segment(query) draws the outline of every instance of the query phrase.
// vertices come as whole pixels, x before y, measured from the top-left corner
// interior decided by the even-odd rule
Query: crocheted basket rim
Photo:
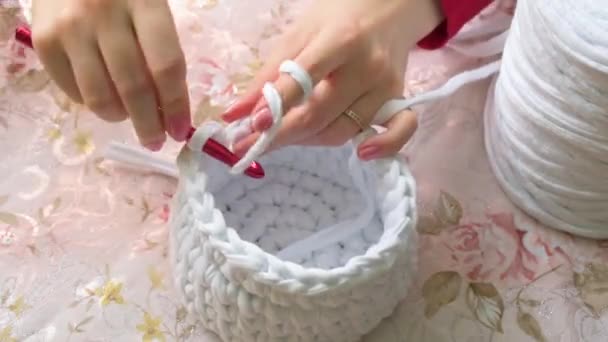
[[[220,268],[226,277],[231,277],[238,281],[248,277],[256,281],[284,292],[317,295],[326,293],[333,290],[354,286],[361,281],[372,279],[379,273],[385,272],[393,266],[396,260],[403,252],[406,236],[416,224],[416,189],[413,177],[404,160],[396,157],[380,161],[390,164],[390,171],[405,175],[405,191],[409,206],[401,209],[407,212],[401,224],[395,225],[387,231],[386,226],[379,239],[368,248],[364,254],[352,257],[344,265],[328,269],[305,267],[289,260],[285,260],[265,251],[253,242],[242,239],[236,230],[226,224],[223,213],[216,208],[213,200],[201,204],[196,198],[188,197],[180,210],[190,210],[194,207],[199,208],[203,205],[213,205],[212,224],[203,221],[199,216],[194,214],[192,228],[203,232],[209,236],[207,242],[223,254],[222,260],[216,262],[223,264]],[[175,199],[183,190],[185,175],[195,173],[197,177],[205,177],[204,184],[208,182],[208,175],[198,172],[198,166],[204,156],[185,147],[180,153],[177,159],[177,164],[180,171],[180,184]],[[181,215],[172,215],[171,224],[176,224],[175,217]],[[213,198],[212,194],[207,193],[204,195]]]

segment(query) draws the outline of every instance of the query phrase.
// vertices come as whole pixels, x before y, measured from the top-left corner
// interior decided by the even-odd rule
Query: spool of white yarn
[[[457,38],[452,46],[455,50],[473,57],[494,57],[502,50],[502,60],[453,77],[439,89],[419,95],[412,99],[389,101],[380,111],[376,119],[381,121],[390,114],[412,105],[427,102],[450,95],[461,86],[486,77],[500,70],[500,74],[491,87],[485,109],[485,141],[490,163],[499,182],[508,196],[516,205],[547,226],[590,238],[608,238],[608,2],[591,0],[519,0],[511,28],[488,41],[461,46]],[[479,33],[467,32],[470,36],[483,36],[483,27]]]
[[[486,146],[492,167],[502,187],[515,204],[546,225],[575,234],[595,238],[608,238],[608,2],[592,0],[519,0],[504,51],[501,70],[487,103],[485,116]]]
[[[510,31],[499,34],[491,40],[455,50],[476,57],[495,57],[502,49],[506,37],[503,59],[453,77],[440,88],[409,99],[389,100],[379,111],[374,120],[375,125],[381,123],[403,109],[449,96],[463,85],[488,77],[501,70],[489,93],[485,111],[485,141],[490,163],[499,182],[510,199],[519,207],[544,224],[554,228],[591,238],[608,238],[608,0],[519,0]]]

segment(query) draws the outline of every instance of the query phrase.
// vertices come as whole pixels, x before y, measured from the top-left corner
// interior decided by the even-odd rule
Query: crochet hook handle
[[[201,150],[201,151],[231,167],[235,165],[239,160],[240,158],[216,140],[209,138]],[[15,35],[16,40],[33,49],[32,37],[31,30],[27,27],[21,26],[16,28]],[[261,165],[257,162],[253,161],[244,172],[248,176],[254,178],[264,178],[265,173]],[[191,127],[188,136],[189,140],[194,133],[195,128]]]

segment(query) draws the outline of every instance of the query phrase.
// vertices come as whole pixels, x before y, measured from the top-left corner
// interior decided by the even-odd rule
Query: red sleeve
[[[446,44],[448,40],[455,36],[464,25],[478,14],[493,1],[491,0],[439,0],[442,8],[445,19],[440,25],[436,27],[434,31],[418,42],[418,46],[424,49],[437,49]]]

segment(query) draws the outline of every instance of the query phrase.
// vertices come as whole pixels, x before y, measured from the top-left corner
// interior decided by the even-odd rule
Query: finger
[[[144,60],[133,31],[130,20],[127,15],[117,11],[115,15],[110,17],[101,24],[99,35],[100,48],[106,64],[119,95],[131,119],[141,144],[151,150],[156,151],[161,149],[166,139],[164,127],[159,112],[152,80],[148,73]]]
[[[273,51],[267,59],[262,68],[256,74],[253,80],[241,98],[227,109],[225,113],[221,117],[226,121],[231,122],[242,118],[250,114],[257,109],[253,106],[261,107],[260,99],[262,95],[262,89],[265,83],[276,80],[279,75],[279,67],[282,61],[286,59],[298,55],[307,42],[311,33],[309,28],[298,25],[290,28],[278,41],[274,46]]]
[[[63,45],[52,32],[48,33],[41,31],[35,31],[33,35],[33,44],[39,58],[50,76],[61,90],[65,92],[72,100],[78,103],[82,103],[83,99],[78,88],[71,64],[66,53],[63,49]]]
[[[67,54],[71,64],[76,82],[84,103],[89,109],[102,119],[111,122],[121,121],[127,119],[127,114],[115,89],[105,65],[94,35],[85,30],[74,27],[73,33],[64,37],[63,42]]]
[[[346,62],[350,56],[356,52],[356,42],[352,35],[345,34],[343,30],[331,29],[333,30],[321,30],[318,36],[306,47],[302,51],[294,60],[297,64],[306,71],[311,78],[313,85],[328,77],[332,73]],[[275,85],[282,98],[284,113],[286,113],[293,107],[299,104],[302,98],[303,92],[302,86],[290,75],[282,72],[275,83]],[[253,121],[267,121],[271,115],[267,106],[262,106],[253,113]]]
[[[371,137],[363,141],[358,148],[358,155],[361,160],[371,160],[390,156],[398,153],[409,140],[417,129],[417,116],[415,112],[411,110],[405,110],[392,117],[385,125],[387,130],[377,135]]]
[[[149,71],[154,82],[162,115],[164,126],[173,139],[181,142],[186,139],[192,125],[188,90],[186,80],[186,63],[183,51],[182,51],[171,11],[166,0],[156,0],[152,1],[132,1],[132,11],[134,28]]]
[[[315,88],[313,94],[307,103],[289,112],[284,118],[270,149],[274,149],[300,141],[308,137],[313,136],[326,127],[333,121],[364,92],[369,85],[359,81],[356,71],[356,64],[351,64],[337,71],[333,79],[321,81]],[[238,142],[235,147],[236,153],[248,150],[258,135],[254,135]]]
[[[300,107],[296,108],[285,116],[280,129],[273,143],[274,147],[283,146],[295,143],[316,135],[326,129],[333,122],[340,117],[342,113],[368,91],[370,84],[362,81],[357,70],[359,68],[357,63],[350,63],[335,72],[335,76],[331,79],[320,82],[309,102]]]
[[[344,114],[339,115],[334,121],[323,130],[311,137],[298,143],[304,145],[340,146],[368,127],[378,109],[387,100],[389,92],[383,88],[378,88],[365,94],[358,99],[348,107],[360,120],[360,122],[356,121]]]

